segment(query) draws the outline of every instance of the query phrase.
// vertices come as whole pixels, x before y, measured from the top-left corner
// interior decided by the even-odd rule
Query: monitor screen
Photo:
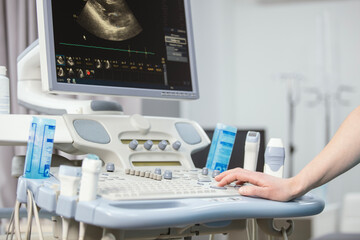
[[[41,69],[46,65],[45,76],[45,83],[47,90],[57,92],[98,94],[180,99],[195,99],[199,98],[197,82],[191,21],[189,0],[52,0],[41,0],[38,6],[39,20],[39,28],[43,27],[43,31],[39,30],[40,53],[45,56],[41,63]]]

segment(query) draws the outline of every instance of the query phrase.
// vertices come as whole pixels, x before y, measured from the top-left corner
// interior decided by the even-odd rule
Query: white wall
[[[280,73],[297,73],[302,79],[296,95],[300,97],[300,101],[296,107],[295,130],[294,134],[296,150],[294,157],[294,173],[298,172],[321,150],[325,143],[325,120],[324,101],[320,101],[311,108],[308,103],[315,100],[315,94],[309,93],[308,88],[316,89],[323,97],[327,90],[331,105],[331,134],[333,134],[347,114],[360,103],[360,1],[354,0],[323,1],[269,0],[192,0],[192,10],[200,91],[200,101],[181,103],[181,116],[195,120],[205,127],[214,127],[217,122],[221,122],[234,125],[240,128],[266,128],[268,137],[281,137],[286,144],[288,140],[288,120],[287,83],[279,78]],[[333,193],[339,184],[335,182],[327,187],[329,201],[339,201],[343,192],[359,189],[360,166],[358,166],[346,178],[347,187],[337,188],[338,193]],[[335,98],[335,92],[341,84],[351,85],[354,93],[342,95],[351,102],[349,106],[342,106]]]

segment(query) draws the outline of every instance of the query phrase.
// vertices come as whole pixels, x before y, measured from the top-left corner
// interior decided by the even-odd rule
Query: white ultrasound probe
[[[101,169],[102,165],[102,161],[99,158],[99,157],[93,154],[89,154],[83,159],[82,166],[82,174],[80,188],[79,197],[79,201],[88,201],[95,200],[97,192],[99,176]],[[84,240],[85,238],[86,225],[84,222],[80,222],[79,233],[79,240]]]
[[[61,165],[59,169],[59,173],[58,177],[60,181],[60,195],[70,197],[76,196],[77,194],[81,176],[81,168],[79,167],[75,167],[71,166]],[[70,219],[63,217],[62,220],[62,238],[63,240],[67,240],[68,238],[69,227],[71,219]]]
[[[256,169],[258,157],[260,142],[260,134],[259,132],[249,131],[247,134],[245,144],[244,163],[244,169],[246,169],[252,171],[256,171]]]
[[[95,155],[91,154],[88,154],[84,159],[82,163],[82,174],[80,188],[79,197],[79,201],[90,201],[96,199],[97,189],[99,176],[101,169],[102,165],[102,161]]]
[[[283,178],[284,167],[285,155],[285,150],[281,139],[277,138],[271,138],[266,148],[264,156],[265,157],[264,162],[264,173],[271,175],[276,177]]]
[[[75,167],[71,166],[61,165],[59,169],[59,175],[58,177],[60,181],[60,195],[67,196],[75,196],[77,193],[80,181],[81,175],[81,168],[79,167]]]

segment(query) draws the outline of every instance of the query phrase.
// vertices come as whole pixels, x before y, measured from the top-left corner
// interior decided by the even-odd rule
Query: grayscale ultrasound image
[[[80,25],[88,31],[98,37],[104,39],[114,41],[122,41],[127,40],[138,35],[142,31],[142,27],[140,25],[132,12],[129,8],[125,0],[88,0],[85,6],[82,10],[77,20]]]

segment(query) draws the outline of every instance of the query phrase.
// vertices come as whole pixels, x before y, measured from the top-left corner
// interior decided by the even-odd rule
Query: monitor
[[[190,5],[190,0],[44,0],[38,0],[37,4],[41,68],[41,74],[43,89],[55,93],[115,95],[122,96],[134,96],[167,99],[197,99],[199,95],[196,72]]]

